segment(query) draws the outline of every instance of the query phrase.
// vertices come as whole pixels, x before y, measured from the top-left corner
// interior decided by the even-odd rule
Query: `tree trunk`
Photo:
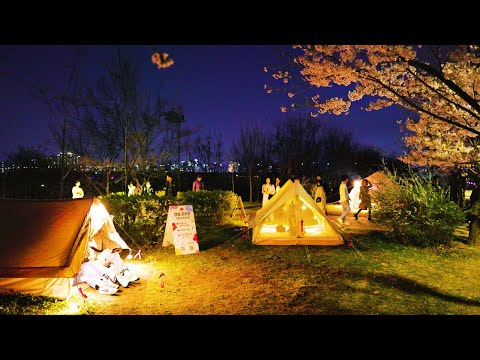
[[[249,185],[250,193],[250,197],[249,198],[251,204],[252,201],[253,190],[252,187],[252,173],[253,172],[249,171]]]
[[[472,205],[472,209],[470,217],[469,233],[469,237],[467,243],[468,244],[474,246],[480,246],[480,199],[475,201]]]
[[[108,196],[109,192],[109,186],[110,174],[110,170],[107,170],[106,173],[107,177],[106,175],[106,193]]]

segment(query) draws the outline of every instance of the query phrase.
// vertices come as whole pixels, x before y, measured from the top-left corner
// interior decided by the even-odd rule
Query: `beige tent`
[[[387,187],[392,185],[393,183],[383,171],[378,171],[371,174],[367,177],[366,177],[372,185],[372,191],[375,191],[382,187]]]
[[[292,183],[289,179],[282,187],[256,214],[252,224],[253,234],[252,243],[259,245],[336,245],[343,244],[343,238],[322,212],[319,209],[316,204],[299,182]]]
[[[73,200],[22,200],[4,199],[0,200],[0,265],[0,291],[27,293],[40,296],[48,296],[64,299],[69,295],[72,285],[73,279],[77,274],[83,261],[87,255],[87,245],[90,241],[107,238],[118,247],[129,249],[128,245],[123,241],[115,229],[112,219],[99,199],[86,198]]]

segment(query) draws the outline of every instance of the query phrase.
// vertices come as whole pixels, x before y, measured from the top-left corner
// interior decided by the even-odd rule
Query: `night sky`
[[[144,87],[154,95],[158,94],[169,102],[183,106],[188,126],[203,126],[203,132],[215,131],[223,133],[225,152],[229,151],[232,142],[236,137],[243,121],[257,121],[267,127],[286,116],[279,108],[288,101],[284,94],[277,93],[267,94],[262,86],[271,78],[263,70],[265,65],[278,62],[279,45],[155,45],[156,49],[167,52],[175,62],[170,68],[159,70],[151,63],[152,45],[121,46],[125,52],[140,68]],[[79,64],[82,81],[93,84],[103,72],[104,64],[115,57],[117,45],[96,45],[92,46],[78,45],[0,45],[0,119],[2,127],[0,134],[0,160],[5,160],[8,153],[16,151],[17,145],[28,146],[43,145],[48,155],[59,152],[50,140],[48,111],[46,105],[32,98],[34,85],[48,86],[59,91],[66,85],[68,72],[67,66],[73,63]],[[376,112],[361,111],[355,103],[349,115],[330,117],[326,121],[352,131],[355,140],[362,144],[377,146],[388,152],[400,153],[400,138],[402,134],[396,121],[405,118],[400,111],[393,109]]]

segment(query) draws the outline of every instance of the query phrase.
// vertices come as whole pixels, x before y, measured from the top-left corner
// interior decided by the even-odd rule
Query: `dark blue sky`
[[[267,126],[275,120],[284,118],[286,114],[280,113],[280,106],[286,103],[285,95],[278,93],[267,94],[262,86],[269,80],[269,75],[263,71],[264,66],[277,61],[279,45],[155,45],[157,49],[167,52],[176,63],[170,68],[159,70],[151,63],[152,46],[121,46],[128,56],[140,66],[143,83],[154,95],[158,92],[169,101],[183,106],[188,126],[203,126],[204,131],[215,130],[222,133],[224,137],[225,150],[229,149],[240,128],[242,120],[257,121]],[[43,145],[53,153],[58,151],[49,144],[48,113],[46,105],[34,100],[32,94],[35,85],[47,85],[60,90],[66,84],[69,64],[79,63],[82,80],[92,84],[102,73],[102,68],[106,62],[114,57],[117,47],[113,45],[96,45],[92,46],[78,45],[0,45],[0,119],[2,127],[0,134],[0,160],[4,160],[8,153],[16,151],[17,145],[30,146]],[[378,112],[363,112],[355,104],[348,116],[331,117],[327,121],[351,130],[355,140],[363,144],[377,146],[387,151],[400,152],[399,139],[401,135],[397,122],[403,115],[394,109]]]

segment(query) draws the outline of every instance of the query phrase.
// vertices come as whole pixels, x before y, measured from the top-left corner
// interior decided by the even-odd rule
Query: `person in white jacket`
[[[313,199],[316,203],[320,210],[323,214],[328,215],[326,207],[326,193],[323,184],[323,180],[322,180],[320,175],[316,175],[316,184],[312,187],[312,191],[311,194]]]
[[[267,176],[265,184],[262,185],[262,192],[263,196],[262,201],[262,207],[265,206],[265,205],[270,198],[275,194],[275,187],[272,183],[271,185],[270,178],[268,177]]]
[[[349,203],[350,199],[347,184],[349,179],[348,175],[342,175],[341,180],[340,186],[339,187],[340,203],[342,207],[342,213],[340,217],[336,219],[340,224],[345,225],[350,225],[350,223],[346,221],[345,220],[346,217],[350,212],[351,211]]]
[[[83,198],[84,196],[84,192],[82,188],[80,186],[80,181],[76,181],[75,185],[76,186],[72,187],[72,198],[74,199]]]

